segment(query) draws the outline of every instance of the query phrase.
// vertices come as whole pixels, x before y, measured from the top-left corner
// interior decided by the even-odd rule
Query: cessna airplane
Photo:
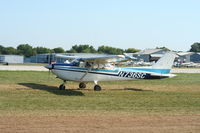
[[[100,91],[102,86],[98,85],[98,81],[110,81],[129,80],[150,79],[154,79],[167,78],[177,76],[169,73],[173,64],[175,58],[175,54],[171,52],[168,52],[162,57],[153,65],[149,67],[115,67],[112,63],[120,60],[125,58],[125,56],[123,55],[97,56],[99,57],[87,57],[67,56],[63,55],[59,56],[69,60],[73,60],[73,61],[66,63],[58,63],[46,65],[45,67],[53,72],[56,76],[62,80],[63,80],[63,85],[62,83],[59,87],[60,90],[64,90],[66,81],[76,81],[80,82],[79,87],[80,88],[86,88],[86,83],[91,81],[95,83],[94,90],[96,91]]]

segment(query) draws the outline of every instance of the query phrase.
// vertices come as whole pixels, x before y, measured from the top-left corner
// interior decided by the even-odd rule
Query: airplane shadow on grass
[[[65,90],[59,90],[57,87],[45,85],[44,84],[28,83],[19,83],[19,85],[22,85],[28,87],[32,89],[39,90],[47,91],[54,94],[58,95],[73,96],[84,96],[84,94],[80,91],[67,89]]]
[[[137,91],[144,91],[147,92],[145,91],[152,92],[154,91],[152,90],[146,90],[134,88],[124,88],[124,90]]]

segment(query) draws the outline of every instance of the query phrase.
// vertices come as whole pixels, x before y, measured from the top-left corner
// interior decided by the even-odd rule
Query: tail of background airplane
[[[176,55],[176,54],[172,52],[169,52],[167,53],[156,62],[152,67],[152,68],[163,69],[171,69],[171,68],[173,65]]]

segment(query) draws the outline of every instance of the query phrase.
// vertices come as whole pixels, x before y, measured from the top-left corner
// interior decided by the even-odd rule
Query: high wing
[[[120,60],[125,59],[125,56],[123,55],[103,55],[91,57],[84,57],[74,56],[70,56],[58,54],[57,53],[56,57],[64,58],[70,60],[76,60],[88,62],[99,63],[104,63],[117,62],[122,61]]]
[[[126,58],[122,55],[108,55],[110,56],[106,55],[108,56],[103,56],[91,57],[87,57],[79,59],[87,62],[102,63],[106,63],[115,62],[122,61],[120,60]]]

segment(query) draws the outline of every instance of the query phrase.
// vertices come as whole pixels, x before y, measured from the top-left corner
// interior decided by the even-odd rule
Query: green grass
[[[0,114],[13,113],[31,113],[62,112],[66,113],[73,112],[71,113],[82,112],[117,112],[121,113],[125,112],[132,113],[159,113],[176,114],[185,113],[189,114],[196,113],[200,113],[200,74],[180,74],[176,77],[168,79],[156,80],[125,81],[115,82],[100,82],[104,90],[100,92],[94,92],[92,89],[94,84],[90,83],[87,84],[87,90],[77,90],[78,83],[73,82],[69,82],[67,86],[68,90],[61,91],[56,88],[61,82],[60,80],[55,78],[52,74],[49,76],[48,72],[20,71],[0,71]]]

